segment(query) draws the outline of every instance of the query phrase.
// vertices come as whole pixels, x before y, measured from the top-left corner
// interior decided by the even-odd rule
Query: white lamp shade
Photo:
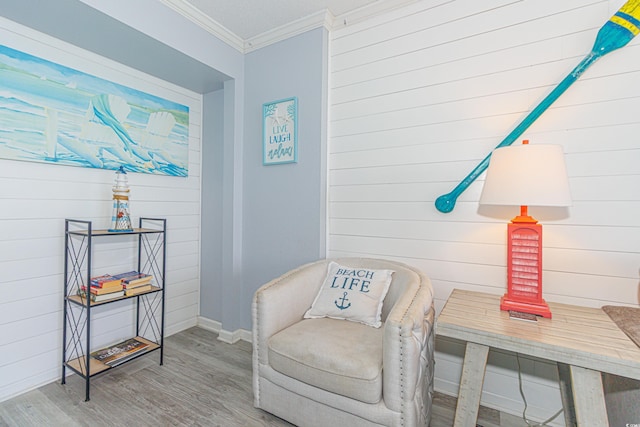
[[[480,199],[480,204],[493,205],[526,206],[555,206],[562,207],[571,205],[571,198],[562,147],[558,145],[536,144],[523,144],[499,148],[493,151],[490,160],[484,185]]]

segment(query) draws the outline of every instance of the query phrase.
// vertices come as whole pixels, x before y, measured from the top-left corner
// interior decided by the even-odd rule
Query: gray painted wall
[[[204,96],[203,161],[201,295],[200,313],[202,317],[220,322],[224,330],[251,329],[251,298],[260,285],[299,265],[325,257],[326,178],[328,42],[327,29],[316,29],[245,55],[244,71],[244,109],[240,112],[234,102],[239,88],[232,80],[225,82],[225,89]],[[293,96],[298,97],[298,163],[267,166],[262,165],[262,104]],[[235,116],[243,115],[244,127],[237,129],[225,125]]]
[[[242,260],[243,286],[238,313],[238,323],[223,324],[224,329],[233,331],[238,328],[251,329],[250,304],[254,292],[262,284],[301,264],[325,257],[326,167],[327,122],[328,32],[322,27],[250,53],[245,56],[245,104],[243,220],[243,256]],[[298,163],[264,166],[262,162],[262,104],[294,96],[298,98]]]
[[[223,238],[223,208],[222,204],[223,196],[224,134],[224,89],[203,95],[203,104],[202,153],[201,152],[202,165],[201,223],[201,264],[200,315],[209,319],[216,319],[217,314],[221,312],[223,304],[222,294]]]
[[[227,80],[222,90],[203,95],[203,113],[202,182],[201,265],[200,316],[212,320],[221,322],[226,330],[238,329],[240,290],[242,286],[242,149],[242,127],[237,125],[242,114],[242,107],[236,102],[244,90],[236,84],[236,80]]]

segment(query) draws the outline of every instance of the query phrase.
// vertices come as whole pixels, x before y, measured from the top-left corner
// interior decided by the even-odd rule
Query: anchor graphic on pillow
[[[336,307],[342,310],[349,308],[351,305],[350,301],[346,306],[344,303],[348,301],[347,296],[348,292],[344,292],[342,298],[338,298],[340,299],[334,301]],[[340,301],[340,305],[339,306],[338,301]]]

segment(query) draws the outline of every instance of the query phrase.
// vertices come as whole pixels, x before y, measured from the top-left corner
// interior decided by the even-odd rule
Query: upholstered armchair
[[[322,260],[299,267],[264,285],[255,292],[252,306],[253,328],[253,389],[255,406],[299,426],[337,427],[342,426],[429,426],[433,389],[434,315],[432,287],[428,278],[419,270],[401,263],[379,259],[339,258],[332,260]],[[381,317],[382,325],[378,328],[352,321],[332,318],[305,318],[327,276],[330,261],[356,269],[385,269],[393,271],[392,279],[382,305]],[[336,306],[346,301],[335,300]]]

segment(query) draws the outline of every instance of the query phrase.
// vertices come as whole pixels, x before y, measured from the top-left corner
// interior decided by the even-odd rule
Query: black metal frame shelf
[[[154,351],[159,350],[159,363],[163,365],[165,309],[166,219],[154,218],[140,218],[139,227],[129,231],[121,231],[113,232],[101,229],[94,230],[91,221],[69,219],[65,219],[64,303],[62,363],[62,384],[65,384],[67,368],[85,379],[85,401],[90,401],[90,377],[102,373]],[[92,273],[92,255],[95,239],[104,239],[108,236],[138,236],[137,257],[138,271],[153,275],[155,282],[149,290],[133,295],[126,295],[98,302],[79,296],[78,292],[84,285],[88,290]],[[134,338],[147,344],[146,348],[121,363],[112,366],[103,363],[88,355],[92,353],[91,340],[92,311],[109,304],[126,300],[135,301],[136,319],[136,330]]]

